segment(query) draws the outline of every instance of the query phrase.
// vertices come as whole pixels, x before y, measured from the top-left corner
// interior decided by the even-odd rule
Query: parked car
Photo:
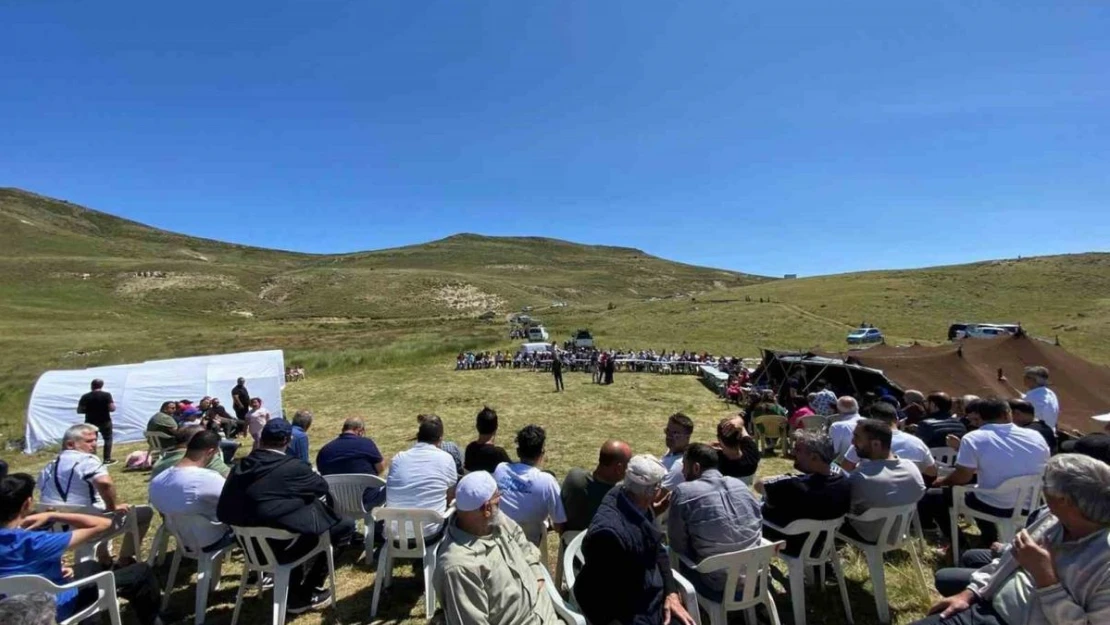
[[[527,337],[529,341],[536,342],[545,342],[549,340],[549,334],[543,326],[534,326],[527,329]]]
[[[551,344],[544,342],[532,342],[528,343],[522,343],[520,351],[526,354],[530,354],[546,352],[552,352],[554,348]]]
[[[1020,324],[976,323],[957,323],[950,326],[948,333],[949,340],[958,340],[966,338],[995,338],[999,336],[1012,335],[1018,334],[1021,330]]]
[[[574,347],[582,347],[589,348],[594,346],[594,340],[588,329],[580,329],[576,331],[573,340]]]
[[[981,324],[968,326],[964,333],[967,338],[996,338],[1006,336],[1011,336],[1015,333],[1004,327]]]
[[[870,328],[858,328],[847,335],[847,342],[850,344],[858,344],[879,343],[884,340],[883,333],[877,328],[872,327]]]

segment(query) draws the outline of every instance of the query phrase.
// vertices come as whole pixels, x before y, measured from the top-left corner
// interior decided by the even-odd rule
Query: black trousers
[[[932,615],[913,623],[912,625],[1008,625],[994,610],[989,604],[976,602],[969,609],[944,619],[938,614]]]
[[[146,563],[136,563],[113,571],[118,596],[128,600],[141,625],[152,625],[158,617],[161,599],[161,590],[157,577]],[[82,587],[78,593],[76,606],[79,610],[92,604],[97,600],[98,592],[96,585]],[[101,572],[105,569],[95,562],[78,563],[75,567],[75,578],[81,579]],[[88,620],[99,624],[97,615]]]
[[[928,490],[917,506],[923,529],[930,529],[934,523],[938,525],[941,531],[947,538],[954,540],[958,537],[948,536],[951,532],[951,523],[950,510],[953,501],[952,488],[939,488]],[[965,505],[975,510],[996,516],[1009,516],[1013,510],[996,508],[980,501],[972,491],[965,496]],[[998,540],[998,530],[993,522],[975,519],[981,535],[981,544],[987,547]]]
[[[955,595],[965,590],[971,581],[972,574],[977,570],[991,563],[995,556],[989,549],[974,549],[963,552],[957,568],[946,568],[938,570],[935,574],[935,588],[944,597]]]
[[[106,462],[111,460],[113,443],[113,426],[111,421],[104,423],[90,423],[99,430],[100,437],[103,442],[103,460]]]
[[[554,376],[556,391],[564,390],[563,378],[561,372],[556,372],[558,373],[554,373]]]
[[[297,567],[292,573],[290,579],[290,600],[307,598],[323,585],[328,573],[326,556],[321,554]],[[290,563],[302,557],[313,549],[317,545],[316,536],[305,536],[290,543],[282,541],[272,543],[275,555],[280,563]],[[334,550],[340,545],[348,545],[355,531],[355,522],[348,520],[343,520],[329,531],[332,546]]]

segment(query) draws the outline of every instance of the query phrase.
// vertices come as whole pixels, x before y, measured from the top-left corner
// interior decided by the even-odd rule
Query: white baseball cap
[[[498,489],[497,484],[492,475],[485,471],[470,472],[460,480],[456,489],[456,507],[459,511],[468,512],[477,510],[487,503],[494,495]]]

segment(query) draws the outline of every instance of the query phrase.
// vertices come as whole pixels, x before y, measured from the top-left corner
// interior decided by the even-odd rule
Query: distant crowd
[[[492,369],[527,369],[535,371],[549,371],[552,367],[552,362],[558,357],[564,370],[569,371],[587,372],[596,371],[599,361],[613,359],[616,371],[643,373],[680,374],[696,374],[702,365],[713,366],[725,373],[738,374],[744,371],[742,361],[737,357],[715,356],[707,352],[636,350],[623,349],[605,350],[589,347],[576,347],[565,344],[561,349],[554,343],[549,351],[527,351],[522,349],[513,354],[507,351],[461,352],[456,356],[455,370]]]

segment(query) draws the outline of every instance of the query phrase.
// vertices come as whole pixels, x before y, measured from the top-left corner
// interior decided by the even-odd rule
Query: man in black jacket
[[[227,525],[276,528],[300,535],[293,541],[270,541],[279,562],[292,562],[316,547],[319,534],[330,532],[332,546],[349,544],[354,531],[354,524],[341,518],[324,500],[329,494],[328,483],[305,463],[284,453],[292,434],[291,424],[283,419],[270,419],[260,434],[259,446],[240,462],[228,476],[217,507],[217,518]],[[331,600],[330,590],[323,588],[328,572],[326,558],[317,557],[293,571],[287,610],[289,614],[298,614],[326,604]]]
[[[553,356],[552,365],[552,371],[555,383],[556,392],[564,391],[562,371],[562,362],[560,356],[556,351]]]
[[[602,624],[616,623],[642,625],[693,625],[693,620],[684,607],[681,592],[673,577],[662,534],[655,524],[652,507],[667,469],[650,455],[638,455],[629,460],[623,483],[609,492],[591,522],[582,546],[582,552],[585,562],[573,588],[574,595],[588,622]]]
[[[952,402],[948,395],[942,392],[934,392],[928,396],[926,404],[929,413],[925,419],[918,424],[915,434],[930,448],[937,448],[946,446],[947,436],[952,435],[961,438],[967,433],[967,427],[952,412]],[[964,409],[972,413],[974,402]]]

